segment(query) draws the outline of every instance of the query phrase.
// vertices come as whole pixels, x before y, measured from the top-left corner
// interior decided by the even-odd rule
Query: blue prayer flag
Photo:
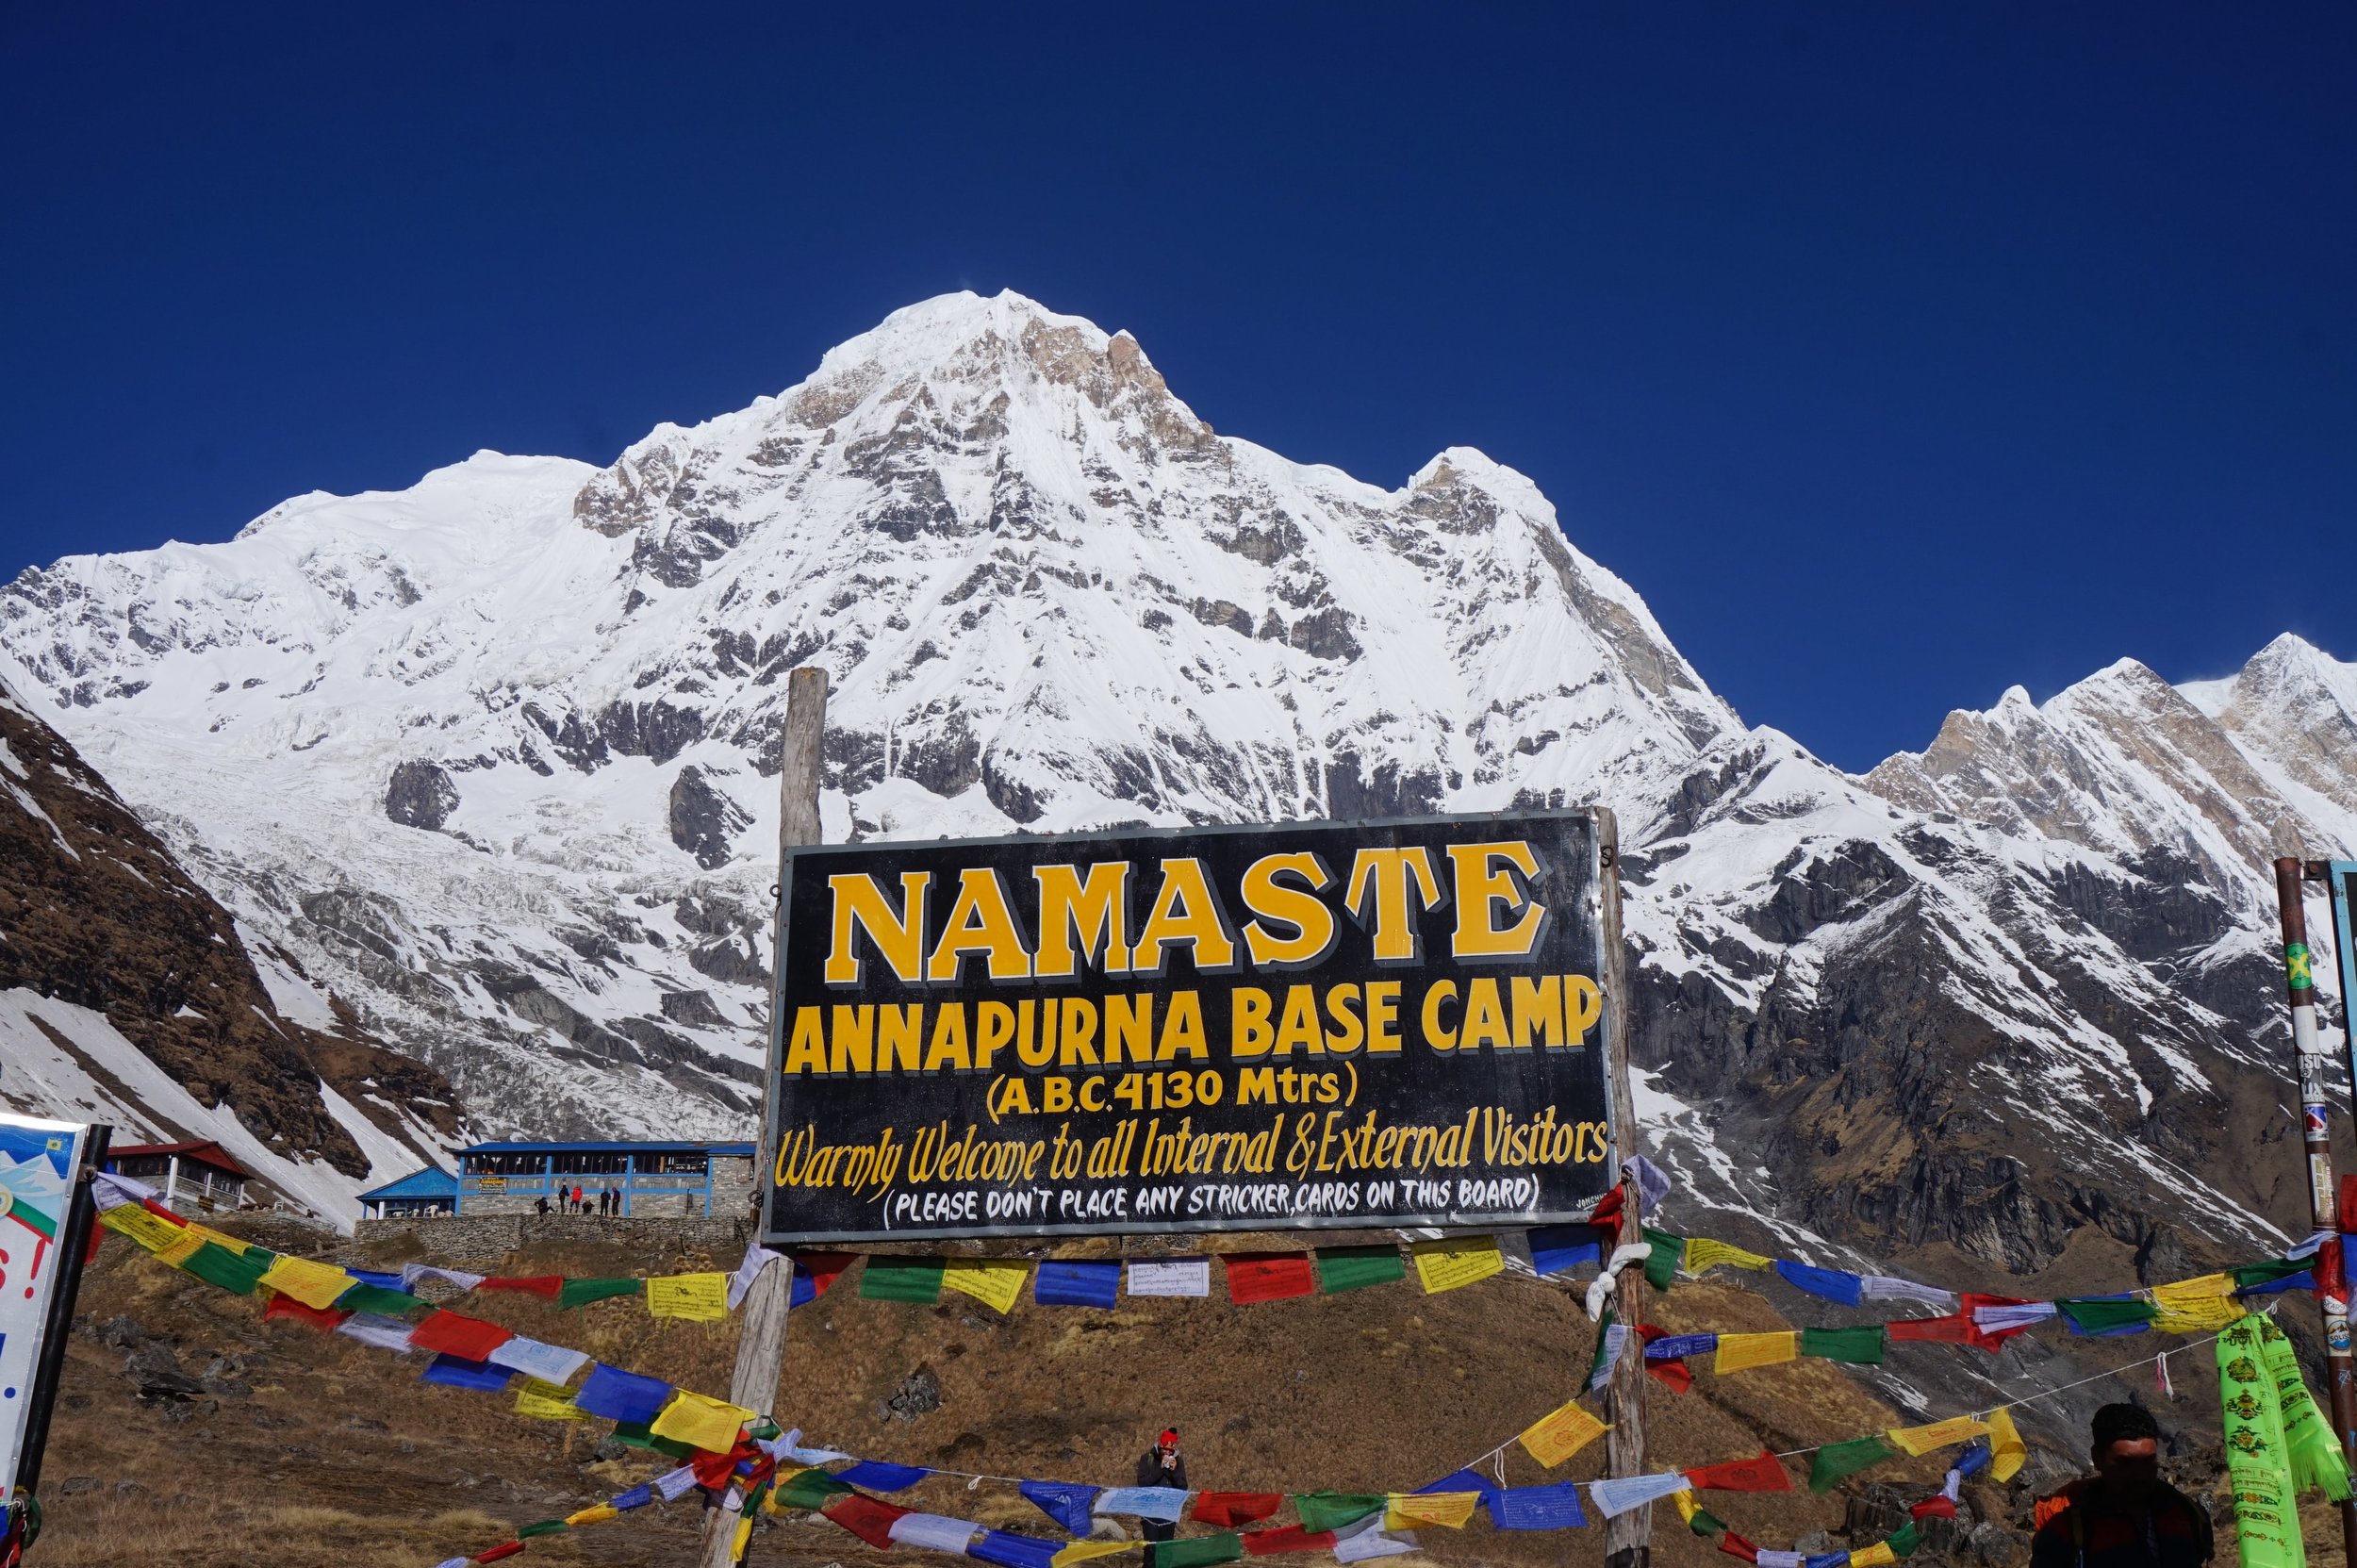
[[[1587,1522],[1575,1483],[1565,1482],[1544,1486],[1489,1490],[1483,1496],[1494,1527],[1501,1530],[1541,1530],[1586,1527]]]
[[[651,1485],[641,1484],[610,1499],[610,1505],[621,1511],[626,1511],[648,1505],[653,1499]]]
[[[1970,1477],[1987,1465],[1993,1457],[1990,1445],[1985,1442],[1975,1442],[1960,1453],[1951,1466],[1961,1476]]]
[[[1133,1515],[1164,1523],[1176,1523],[1182,1515],[1191,1494],[1186,1489],[1146,1486],[1106,1489],[1096,1498],[1096,1510],[1102,1513]]]
[[[472,1361],[447,1354],[436,1355],[420,1375],[421,1381],[483,1391],[497,1391],[504,1387],[515,1374],[512,1368],[485,1362]]]
[[[1086,1539],[1094,1530],[1093,1503],[1099,1489],[1093,1486],[1056,1482],[1026,1480],[1019,1485],[1020,1494],[1073,1536]]]
[[[1470,1469],[1462,1469],[1417,1489],[1418,1494],[1477,1492],[1487,1493],[1498,1490],[1495,1480]]]
[[[1039,1305],[1080,1306],[1111,1309],[1116,1306],[1121,1266],[1117,1261],[1093,1262],[1050,1261],[1040,1263],[1034,1277],[1034,1300]]]
[[[931,1473],[929,1469],[880,1461],[862,1461],[842,1471],[834,1473],[834,1479],[847,1485],[877,1492],[890,1493],[904,1490],[915,1485]]]
[[[1049,1568],[1060,1546],[1059,1543],[995,1529],[986,1529],[980,1540],[968,1543],[965,1549],[968,1556],[1007,1568]]]
[[[1659,1361],[1682,1359],[1688,1356],[1711,1353],[1717,1348],[1718,1337],[1717,1333],[1696,1333],[1665,1336],[1649,1344],[1645,1350],[1645,1359]]]
[[[2295,1290],[2304,1292],[2314,1290],[2316,1283],[2315,1273],[2310,1269],[2238,1290],[2233,1294],[2238,1296],[2248,1296],[2272,1295]]]
[[[345,1271],[356,1279],[379,1288],[409,1294],[408,1289],[401,1274],[347,1267]]]
[[[674,1388],[660,1379],[638,1376],[599,1362],[572,1398],[575,1405],[585,1412],[621,1424],[646,1425],[652,1422],[669,1400]]]
[[[1843,1551],[1836,1553],[1809,1556],[1805,1560],[1804,1568],[1846,1568],[1850,1558],[1850,1552]]]
[[[1862,1280],[1857,1275],[1841,1271],[1820,1269],[1786,1261],[1776,1261],[1774,1270],[1788,1283],[1801,1290],[1845,1306],[1855,1307],[1861,1303]]]
[[[1527,1233],[1536,1273],[1543,1277],[1565,1272],[1582,1263],[1600,1263],[1601,1252],[1594,1226],[1580,1225],[1536,1229]]]

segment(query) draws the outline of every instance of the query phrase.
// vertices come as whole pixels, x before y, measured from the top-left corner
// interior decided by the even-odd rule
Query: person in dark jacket
[[[1136,1468],[1136,1485],[1143,1487],[1162,1487],[1187,1490],[1185,1463],[1178,1450],[1178,1433],[1175,1428],[1162,1432],[1156,1444],[1141,1457]],[[1176,1523],[1150,1519],[1141,1519],[1142,1535],[1147,1543],[1170,1542],[1175,1534]],[[1155,1550],[1150,1544],[1147,1549],[1146,1568],[1154,1568]]]
[[[2057,1496],[2039,1505],[2031,1568],[2200,1568],[2215,1552],[2211,1519],[2200,1506],[2159,1477],[2159,1430],[2151,1415],[2138,1405],[2117,1403],[2104,1406],[2093,1417],[2091,1453],[2095,1473],[2071,1483]]]

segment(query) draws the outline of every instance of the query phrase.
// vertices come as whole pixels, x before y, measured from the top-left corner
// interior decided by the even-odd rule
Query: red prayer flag
[[[438,1308],[411,1330],[410,1343],[413,1347],[455,1356],[469,1361],[484,1362],[492,1350],[515,1337],[511,1329]]]
[[[1764,1450],[1749,1459],[1686,1470],[1685,1476],[1691,1486],[1698,1489],[1727,1490],[1751,1492],[1791,1491],[1790,1479],[1780,1460],[1773,1453]]]
[[[354,1314],[348,1312],[315,1309],[290,1296],[272,1290],[263,1311],[264,1319],[289,1319],[305,1323],[323,1330],[331,1330]]]
[[[1244,1532],[1239,1537],[1247,1555],[1255,1556],[1328,1550],[1335,1544],[1336,1535],[1331,1531],[1307,1531],[1296,1526]]]
[[[525,1543],[518,1538],[502,1543],[478,1554],[470,1561],[477,1563],[488,1563],[503,1560],[520,1553],[524,1548]]]
[[[1728,1530],[1722,1535],[1719,1544],[1720,1550],[1748,1562],[1757,1562],[1758,1547],[1735,1532]]]
[[[146,1211],[173,1225],[185,1228],[188,1221],[154,1198],[142,1198],[141,1205]]]
[[[1277,1494],[1204,1492],[1196,1494],[1192,1516],[1195,1522],[1229,1527],[1254,1523],[1270,1517],[1283,1506],[1284,1495]]]
[[[1225,1261],[1231,1302],[1245,1304],[1316,1294],[1316,1281],[1311,1259],[1307,1253],[1244,1253],[1225,1255]]]
[[[1994,1354],[2001,1349],[2003,1341],[2026,1330],[2032,1326],[2026,1323],[2015,1327],[1985,1331],[1974,1324],[1966,1342]],[[2028,1304],[2025,1299],[1999,1296],[1966,1293],[1961,1296],[1961,1314],[1970,1324],[1977,1309]]]
[[[2313,1265],[2316,1281],[2316,1292],[2319,1296],[2330,1295],[2345,1300],[2349,1295],[2346,1275],[2346,1261],[2341,1238],[2336,1235],[2328,1238],[2321,1244]]]
[[[849,1493],[832,1497],[819,1511],[832,1521],[877,1549],[887,1550],[894,1545],[889,1531],[893,1521],[912,1511],[857,1493]]]
[[[1918,1520],[1936,1517],[1952,1519],[1957,1517],[1956,1502],[1944,1494],[1938,1494],[1913,1505],[1910,1509],[1911,1517]]]
[[[740,1460],[745,1457],[744,1446],[740,1444],[736,1450],[723,1454],[699,1450],[689,1460],[698,1485],[705,1490],[718,1492],[727,1486]]]
[[[496,1277],[485,1279],[477,1288],[486,1290],[503,1290],[523,1292],[542,1296],[552,1301],[558,1298],[565,1281],[562,1276],[510,1278]]]
[[[1974,1326],[1970,1318],[1960,1313],[1925,1319],[1898,1319],[1889,1321],[1886,1326],[1887,1336],[1891,1342],[1930,1341],[1970,1343],[1974,1332]]]
[[[853,1253],[820,1251],[805,1252],[796,1251],[789,1254],[798,1279],[807,1278],[811,1282],[813,1297],[823,1295],[856,1258]]]
[[[2357,1224],[2357,1174],[2344,1174],[2340,1180],[2336,1228],[2346,1231],[2349,1227]]]
[[[90,1231],[82,1262],[85,1268],[94,1262],[98,1254],[101,1244],[106,1235],[109,1233],[107,1228],[97,1225],[92,1225]]]

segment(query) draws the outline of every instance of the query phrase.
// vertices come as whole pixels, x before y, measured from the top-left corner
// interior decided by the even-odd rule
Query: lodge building
[[[737,1216],[747,1212],[752,1188],[753,1144],[684,1141],[496,1141],[476,1144],[459,1151],[455,1175],[432,1166],[359,1196],[369,1218],[410,1218],[536,1213],[541,1198],[556,1209],[577,1185],[594,1208],[600,1192],[611,1188],[619,1195],[618,1214],[627,1217]]]
[[[246,1186],[251,1178],[216,1141],[193,1141],[164,1144],[114,1146],[107,1153],[105,1170],[157,1187],[159,1200],[171,1207],[206,1211],[235,1210],[246,1205]]]

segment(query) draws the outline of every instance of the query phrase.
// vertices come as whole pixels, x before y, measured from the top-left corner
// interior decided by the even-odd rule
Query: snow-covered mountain
[[[759,1073],[784,672],[816,662],[832,674],[824,811],[831,837],[1384,814],[1600,800],[1623,817],[1647,1113],[1695,1204],[1894,1248],[1941,1245],[2012,1270],[2043,1268],[2089,1228],[2148,1266],[2251,1243],[2299,1220],[2293,1160],[2224,1152],[2283,1136],[2262,858],[2278,842],[2350,841],[2351,668],[2280,642],[2233,681],[2184,690],[2115,669],[2047,704],[1953,718],[1932,750],[1853,779],[1717,699],[1626,585],[1567,543],[1552,506],[1524,476],[1460,447],[1389,490],[1217,435],[1170,392],[1135,341],[1012,295],[929,300],[832,352],[799,387],[694,427],[662,426],[607,468],[482,453],[400,493],[296,498],[223,544],[61,561],[0,589],[0,642],[80,745],[227,905],[387,1042],[445,1070],[487,1127],[742,1133]]]

